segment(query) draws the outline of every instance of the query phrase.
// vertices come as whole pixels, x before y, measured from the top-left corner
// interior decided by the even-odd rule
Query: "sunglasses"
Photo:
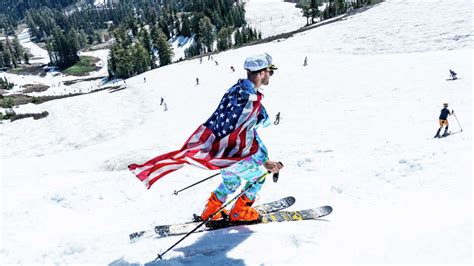
[[[274,70],[268,69],[267,68],[267,72],[269,72],[270,76],[273,76],[274,72]]]

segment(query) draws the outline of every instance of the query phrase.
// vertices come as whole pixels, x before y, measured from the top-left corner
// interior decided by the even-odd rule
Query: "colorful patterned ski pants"
[[[220,201],[225,202],[228,195],[233,193],[240,187],[241,183],[241,178],[247,181],[244,189],[248,188],[253,182],[266,173],[265,169],[261,166],[266,158],[262,158],[262,153],[258,152],[256,154],[245,159],[235,164],[221,170],[221,173],[223,180],[222,182],[214,192]],[[258,182],[245,192],[245,194],[250,200],[254,200],[258,192],[261,188],[265,180]]]

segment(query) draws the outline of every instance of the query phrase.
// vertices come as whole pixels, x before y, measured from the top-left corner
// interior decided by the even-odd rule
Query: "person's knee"
[[[225,187],[228,191],[228,192],[233,193],[240,187],[241,183],[240,178],[235,178],[228,180],[224,180],[223,183]]]

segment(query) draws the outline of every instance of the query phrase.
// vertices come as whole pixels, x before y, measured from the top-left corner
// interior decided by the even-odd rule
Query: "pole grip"
[[[275,173],[273,175],[273,182],[275,182],[275,184],[278,180],[279,176],[279,172]],[[277,162],[280,164],[283,166],[282,162]]]

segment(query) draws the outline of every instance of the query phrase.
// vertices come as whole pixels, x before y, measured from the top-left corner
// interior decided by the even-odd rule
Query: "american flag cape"
[[[198,127],[185,143],[180,150],[170,152],[156,157],[140,165],[132,164],[127,167],[146,185],[148,189],[160,178],[179,169],[188,164],[211,170],[215,170],[227,167],[257,152],[259,148],[259,143],[256,128],[257,124],[268,119],[268,116],[261,102],[263,95],[259,92],[255,93],[253,85],[248,79],[241,80],[227,91],[213,115],[203,124]]]

